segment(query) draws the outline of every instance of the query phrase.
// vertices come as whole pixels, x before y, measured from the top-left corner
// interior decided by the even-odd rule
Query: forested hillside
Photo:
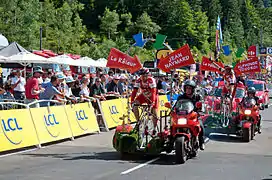
[[[4,35],[11,41],[16,41],[27,49],[39,49],[39,39],[40,27],[43,27],[43,48],[59,52],[75,53],[89,56],[95,59],[107,56],[111,47],[116,47],[125,52],[132,42],[133,43],[132,35],[143,32],[145,37],[153,37],[157,33],[163,34],[168,36],[167,41],[174,49],[188,43],[195,53],[199,54],[199,59],[202,54],[207,54],[215,49],[215,31],[218,14],[221,19],[224,40],[223,45],[230,45],[232,49],[242,47],[246,48],[253,44],[260,44],[261,36],[263,40],[263,46],[272,46],[272,0],[78,0],[9,0],[0,0],[0,32]],[[152,59],[154,56],[151,44],[147,44],[145,49],[134,48],[131,53],[137,53],[142,61]]]

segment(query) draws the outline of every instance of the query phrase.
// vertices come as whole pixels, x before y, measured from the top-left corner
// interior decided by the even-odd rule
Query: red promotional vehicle
[[[192,102],[188,100],[178,100],[170,114],[172,118],[172,125],[170,131],[170,135],[168,136],[169,140],[167,144],[170,152],[173,149],[175,149],[176,157],[176,162],[179,163],[185,163],[188,158],[196,157],[198,153],[199,147],[199,134],[201,130],[199,121],[198,120],[199,115],[198,113],[194,111],[194,106]],[[172,107],[168,101],[166,104],[165,102],[165,107],[170,108]],[[202,106],[202,103],[199,102],[195,105],[199,108],[203,107]]]
[[[247,82],[247,86],[250,87],[254,87],[256,90],[256,96],[259,97],[261,103],[263,107],[264,108],[268,108],[269,102],[269,90],[268,90],[265,82],[264,81],[256,80],[248,80]]]
[[[216,113],[220,113],[221,109],[221,102],[222,92],[224,84],[224,83],[222,80],[220,83],[219,81],[217,88],[216,86],[210,96],[207,96],[205,100],[207,105],[207,111],[209,112]],[[245,93],[245,88],[242,84],[238,84],[236,90],[236,92],[232,106],[232,112],[236,112],[239,102],[241,102],[242,98],[245,97],[246,91]]]
[[[246,142],[250,142],[251,139],[252,141],[254,137],[256,132],[257,132],[259,127],[257,126],[259,121],[259,109],[257,105],[256,106],[256,101],[252,98],[246,98],[243,102],[239,111],[239,115],[237,119],[238,129],[237,133],[242,136],[242,139]]]

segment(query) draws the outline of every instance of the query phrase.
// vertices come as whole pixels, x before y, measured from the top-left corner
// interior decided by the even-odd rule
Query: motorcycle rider
[[[253,87],[249,87],[247,91],[247,97],[244,97],[240,103],[240,105],[243,104],[244,100],[247,98],[252,98],[256,101],[256,105],[259,107],[260,106],[259,101],[259,97],[256,96],[256,89]],[[261,134],[261,118],[262,120],[260,113],[259,116],[259,120],[257,125],[258,127],[258,133]]]
[[[139,121],[140,116],[139,114],[139,110],[137,106],[138,105],[147,104],[151,105],[151,112],[153,116],[153,123],[154,127],[153,131],[153,135],[157,134],[156,133],[155,129],[156,129],[158,117],[157,113],[158,107],[158,93],[155,79],[149,75],[149,70],[145,68],[144,68],[139,71],[140,78],[136,81],[131,96],[131,100],[133,111],[134,114],[137,121]],[[141,89],[141,93],[136,97],[137,93],[139,89]]]
[[[194,104],[195,110],[197,112],[202,110],[196,108],[196,103],[201,101],[202,99],[201,95],[195,93],[196,83],[194,81],[190,80],[186,80],[184,84],[183,91],[184,89],[184,94],[180,95],[177,100],[177,103],[180,100],[188,99],[189,100]],[[199,119],[200,124],[201,128],[201,133],[200,131],[199,137],[200,149],[203,150],[205,149],[204,138],[204,129],[203,122]]]

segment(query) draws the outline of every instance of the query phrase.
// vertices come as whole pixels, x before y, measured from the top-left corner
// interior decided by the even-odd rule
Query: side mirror
[[[235,99],[235,100],[236,103],[240,103],[240,100],[239,99]]]
[[[164,105],[165,107],[171,109],[171,105],[170,102],[166,102]]]
[[[196,108],[201,109],[202,107],[202,103],[201,102],[197,102],[196,104]]]

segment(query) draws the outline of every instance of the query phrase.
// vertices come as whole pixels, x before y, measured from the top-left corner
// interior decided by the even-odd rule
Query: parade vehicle
[[[248,87],[254,87],[256,90],[256,95],[261,101],[262,106],[263,110],[264,108],[268,108],[270,99],[269,98],[269,89],[268,91],[267,86],[265,82],[260,80],[248,80],[246,83]]]
[[[218,83],[218,84],[213,90],[210,95],[205,98],[205,101],[207,105],[206,107],[208,112],[214,116],[228,116],[235,115],[237,110],[238,103],[241,102],[242,99],[245,95],[245,88],[242,84],[238,84],[236,90],[235,96],[233,102],[232,101],[232,106],[231,113],[228,114],[229,110],[227,109],[231,106],[224,106],[227,105],[231,102],[227,102],[229,103],[227,104],[222,103],[222,92],[224,84],[222,80],[221,82]],[[224,124],[227,125],[227,122]],[[225,117],[222,118],[226,119]],[[228,100],[227,98],[226,101]]]
[[[113,139],[113,147],[123,156],[130,153],[143,153],[149,155],[158,155],[162,152],[170,153],[175,150],[176,163],[185,163],[187,159],[192,158],[197,156],[199,148],[199,139],[198,137],[201,130],[200,125],[198,119],[201,115],[202,120],[205,120],[209,115],[200,114],[194,111],[194,106],[192,102],[187,100],[180,100],[172,107],[170,103],[168,102],[165,103],[165,107],[171,111],[160,111],[160,117],[158,131],[157,135],[153,136],[152,131],[153,123],[151,119],[150,107],[147,105],[138,105],[142,108],[140,119],[136,124],[134,128],[130,125],[122,125],[117,127]],[[201,109],[203,103],[200,102],[196,103],[197,108]],[[170,121],[169,123],[168,118],[170,114]]]
[[[256,101],[252,98],[245,98],[245,99],[241,105],[241,107],[239,110],[239,114],[236,120],[237,126],[237,134],[240,135],[245,142],[250,142],[251,139],[252,141],[254,137],[256,132],[258,132],[258,124],[260,116],[259,115],[259,109],[257,105],[256,106]]]

